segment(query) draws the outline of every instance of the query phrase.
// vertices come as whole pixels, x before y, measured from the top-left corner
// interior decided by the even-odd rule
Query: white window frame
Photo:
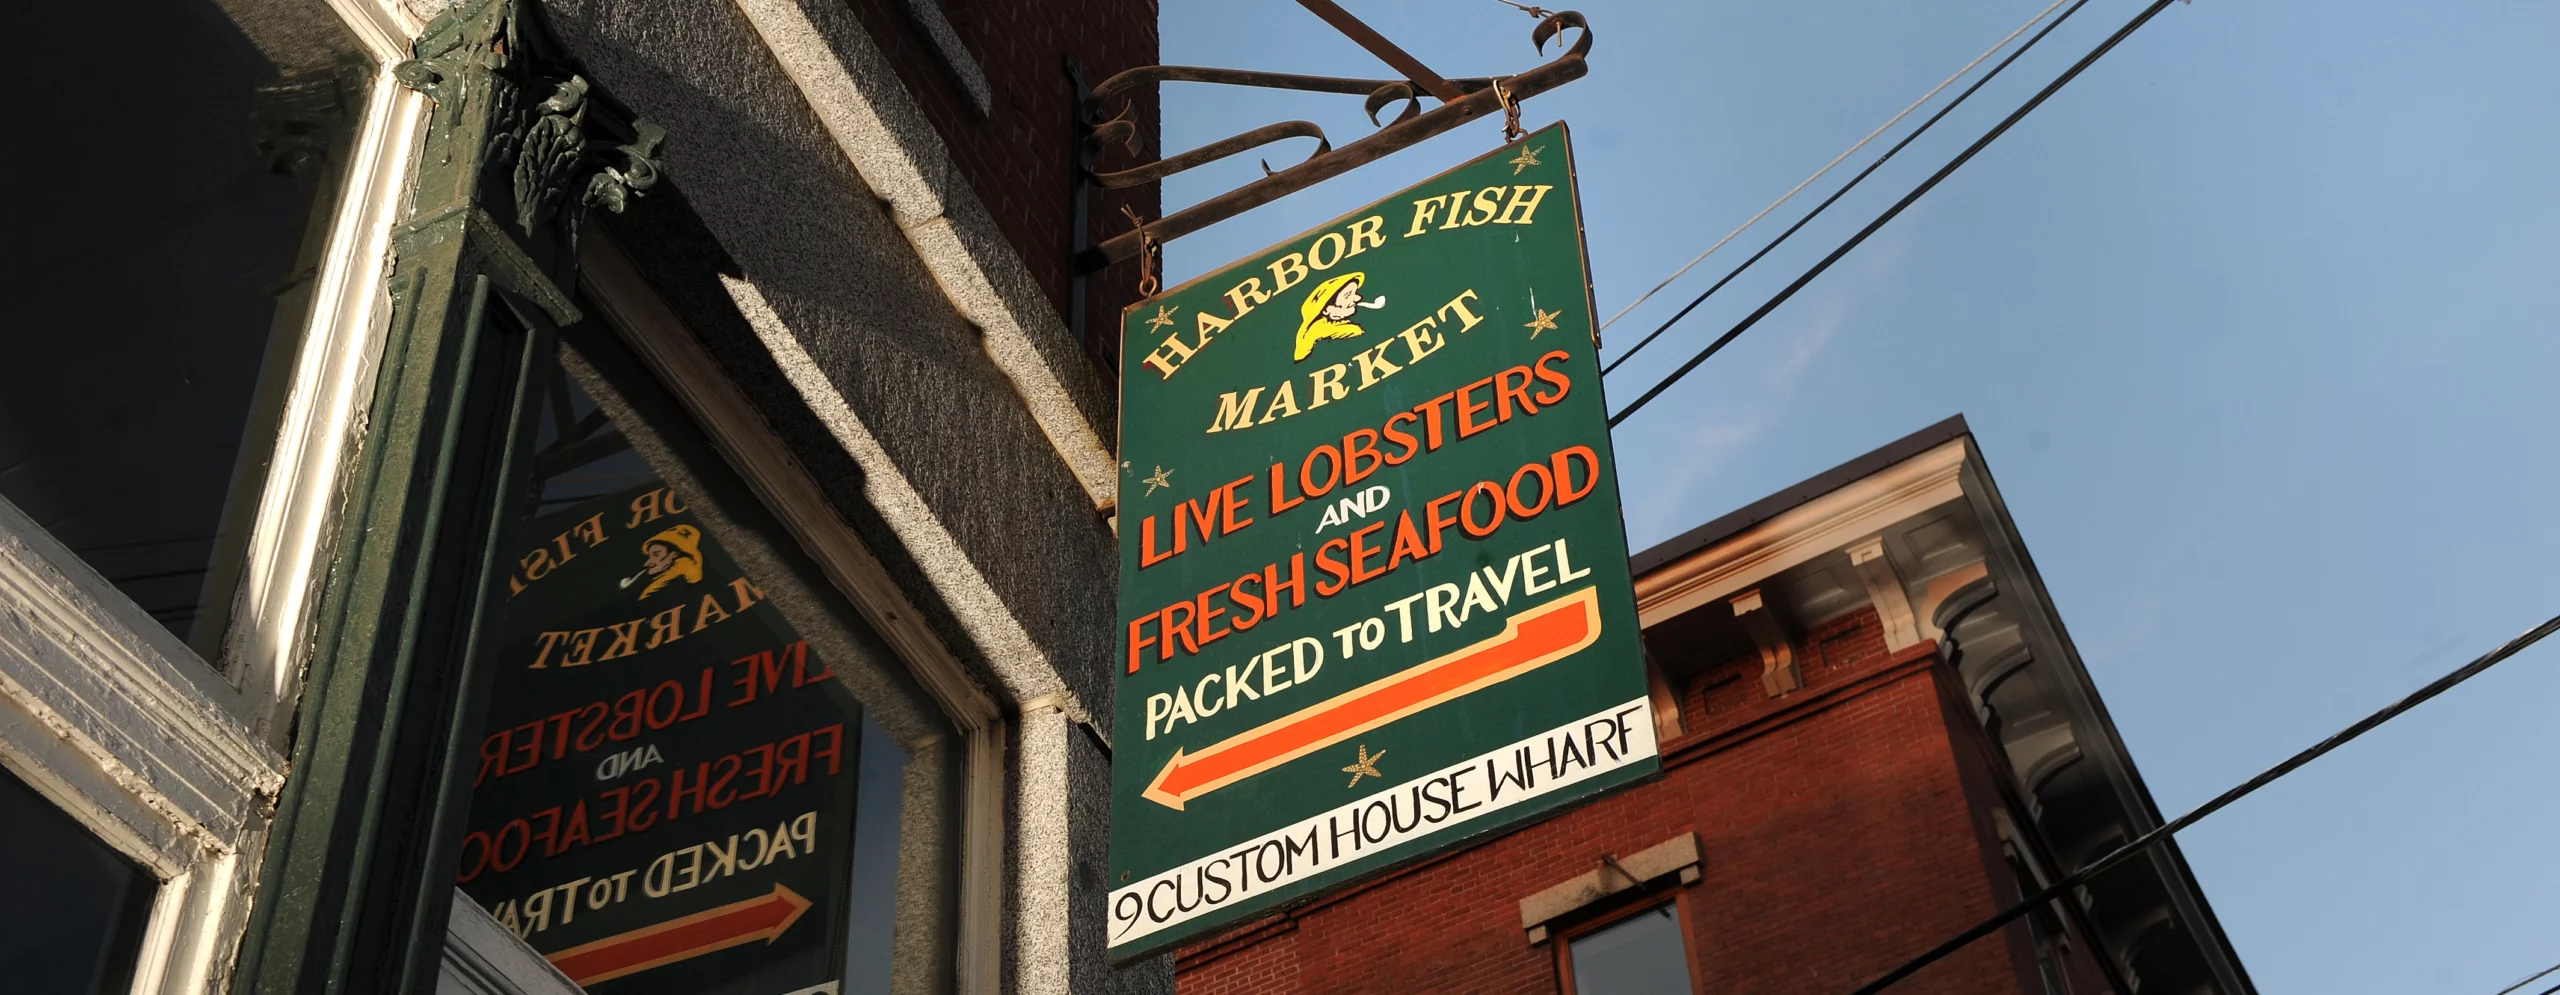
[[[0,498],[0,764],[116,850],[160,879],[129,990],[139,995],[199,995],[227,987],[257,883],[269,814],[286,775],[285,759],[315,596],[387,330],[389,239],[408,208],[428,104],[390,73],[424,25],[396,0],[310,0],[310,16],[338,16],[375,62],[375,74],[342,181],[245,561],[237,608],[219,660],[207,661],[13,505]]]

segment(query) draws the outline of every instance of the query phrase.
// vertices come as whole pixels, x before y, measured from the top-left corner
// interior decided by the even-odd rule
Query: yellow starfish
[[[1366,751],[1364,743],[1358,746],[1358,759],[1354,764],[1340,769],[1344,772],[1354,774],[1347,787],[1355,787],[1363,776],[1383,778],[1382,774],[1376,767],[1377,762],[1385,756],[1387,751],[1382,750],[1373,755]]]
[[[1145,321],[1151,330],[1174,324],[1174,320],[1171,316],[1172,308],[1166,305],[1159,305],[1157,313]]]
[[[1516,157],[1506,161],[1515,166],[1515,176],[1519,175],[1527,167],[1541,165],[1538,154],[1543,151],[1543,146],[1533,149],[1524,146],[1520,154]]]
[[[1170,487],[1170,471],[1158,465],[1155,469],[1154,474],[1141,479],[1148,485],[1147,494],[1151,495],[1159,488]]]
[[[1559,328],[1555,319],[1561,316],[1561,311],[1549,311],[1537,310],[1533,305],[1533,311],[1536,316],[1532,321],[1523,324],[1530,330],[1533,341],[1541,331]]]

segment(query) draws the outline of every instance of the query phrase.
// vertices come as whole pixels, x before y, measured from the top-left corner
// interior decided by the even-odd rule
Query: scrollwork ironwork
[[[1429,79],[1355,79],[1191,66],[1145,66],[1119,73],[1094,88],[1082,106],[1088,154],[1115,143],[1138,156],[1137,127],[1126,101],[1108,118],[1104,112],[1133,89],[1167,82],[1190,82],[1365,95],[1364,111],[1379,130],[1340,148],[1313,122],[1289,121],[1257,128],[1174,155],[1112,171],[1087,169],[1087,181],[1109,190],[1151,182],[1289,138],[1314,138],[1318,147],[1304,160],[1275,172],[1264,162],[1265,178],[1100,243],[1079,255],[1078,268],[1089,271],[1136,256],[1144,245],[1159,244],[1296,191],[1489,114],[1502,113],[1515,119],[1519,102],[1584,76],[1593,33],[1579,12],[1563,11],[1541,17],[1530,38],[1539,54],[1567,28],[1580,32],[1574,44],[1544,65],[1508,77],[1444,79],[1422,71]],[[1418,64],[1370,31],[1362,42],[1392,63]],[[1301,0],[1333,20],[1349,17],[1329,4]],[[1390,121],[1379,122],[1379,112],[1401,102],[1404,106]],[[1426,113],[1419,101],[1428,94],[1445,101]]]

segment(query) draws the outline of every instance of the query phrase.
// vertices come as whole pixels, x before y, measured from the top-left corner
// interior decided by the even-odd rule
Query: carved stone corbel
[[[1849,545],[1845,549],[1877,612],[1887,649],[1896,652],[1918,643],[1920,636],[1915,615],[1904,586],[1886,554],[1881,536],[1874,536]]]
[[[1789,642],[1774,615],[1765,605],[1760,588],[1754,587],[1730,598],[1729,603],[1758,648],[1763,664],[1761,682],[1767,696],[1775,697],[1803,688],[1803,682]]]
[[[1654,714],[1657,742],[1667,742],[1682,736],[1684,728],[1681,715],[1680,697],[1657,660],[1648,649],[1643,655],[1649,698]]]

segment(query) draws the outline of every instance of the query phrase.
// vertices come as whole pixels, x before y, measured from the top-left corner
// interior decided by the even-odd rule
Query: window
[[[581,986],[645,975],[649,987],[708,992],[931,990],[947,987],[957,880],[962,738],[900,660],[614,331],[595,321],[563,331],[527,450],[532,474],[509,544],[506,609],[456,885]],[[670,942],[670,923],[691,939]]]
[[[0,773],[0,847],[12,856],[10,887],[0,890],[0,978],[8,979],[11,990],[42,995],[108,995],[125,992],[133,973],[135,957],[157,880],[106,845],[15,777]]]
[[[0,224],[0,319],[11,355],[0,366],[0,492],[205,658],[215,657],[229,620],[299,347],[303,344],[351,146],[377,69],[353,33],[317,3],[219,6],[210,0],[97,0],[93,2],[8,4],[0,19],[15,54],[0,66],[0,86],[12,95],[13,131],[44,151],[0,158],[0,183],[15,193]]]
[[[371,0],[101,0],[95,3],[0,5],[14,55],[0,69],[25,153],[0,159],[0,178],[15,194],[0,212],[0,588],[0,610],[18,621],[0,635],[0,829],[20,866],[0,904],[0,988],[50,992],[205,992],[228,988],[258,880],[308,628],[306,603],[381,339],[384,260],[425,104],[390,82],[390,63],[408,55],[396,6]]]
[[[1694,989],[1685,939],[1676,902],[1665,902],[1614,919],[1604,920],[1560,944],[1560,969],[1566,995],[1692,995]]]

